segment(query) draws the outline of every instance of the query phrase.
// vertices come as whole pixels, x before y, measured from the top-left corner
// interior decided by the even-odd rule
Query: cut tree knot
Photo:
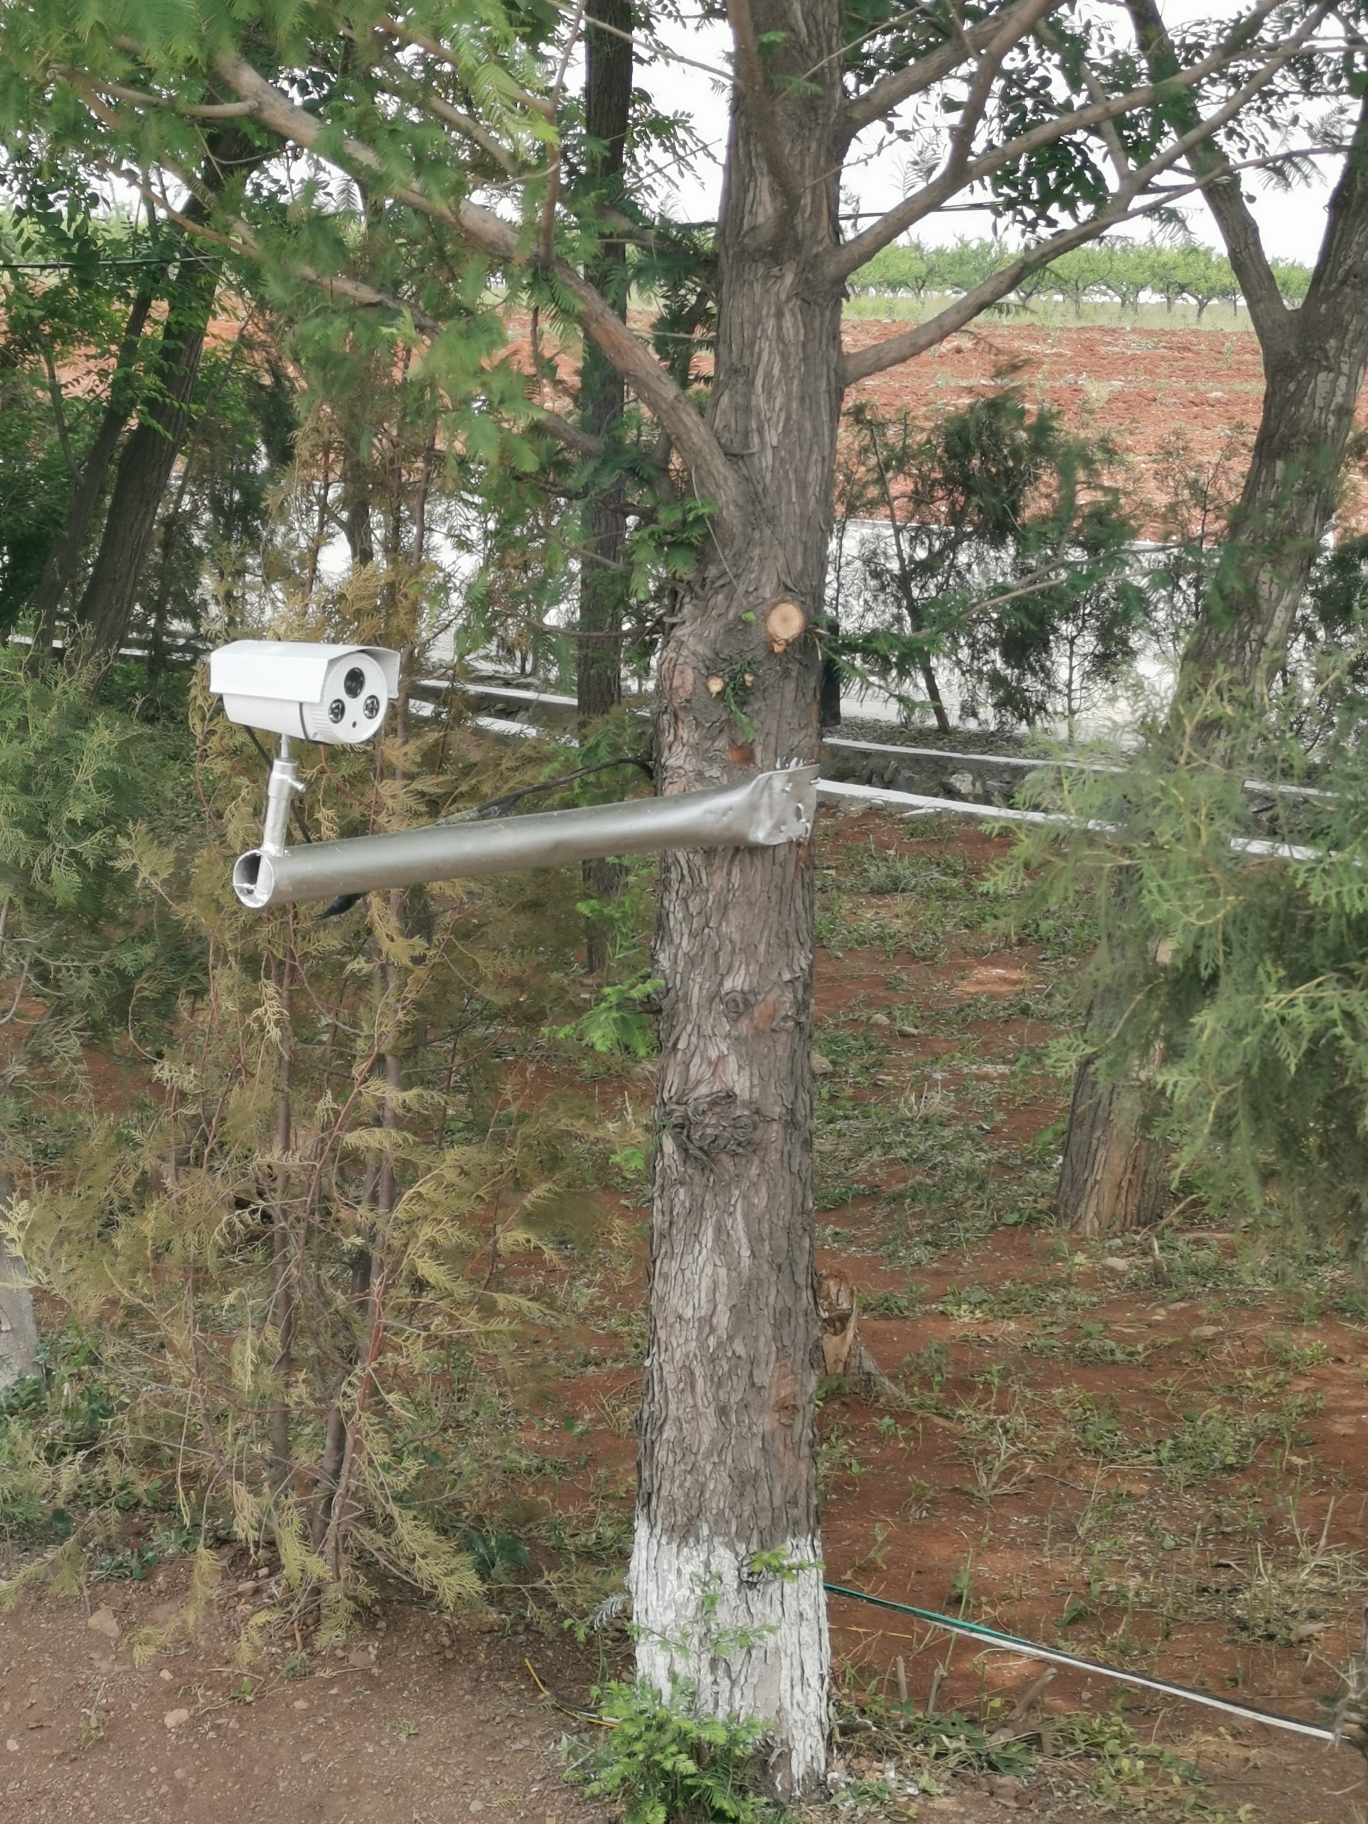
[[[700,1155],[714,1156],[743,1152],[751,1145],[759,1123],[759,1113],[753,1106],[743,1104],[732,1091],[722,1091],[687,1103],[666,1107],[666,1124],[686,1148]]]
[[[801,637],[807,627],[807,617],[801,606],[790,597],[782,596],[769,603],[764,616],[764,626],[771,652],[779,654]]]

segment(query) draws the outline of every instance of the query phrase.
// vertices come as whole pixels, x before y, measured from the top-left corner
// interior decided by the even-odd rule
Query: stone
[[[812,1058],[812,1069],[814,1076],[823,1076],[831,1073],[833,1068],[831,1061],[822,1054],[813,1051]]]
[[[19,1752],[19,1743],[17,1739],[11,1737],[6,1740],[6,1749],[10,1752]]]
[[[1129,1272],[1130,1262],[1120,1257],[1106,1257],[1099,1263],[1102,1268],[1112,1272]]]
[[[174,1730],[182,1726],[190,1720],[190,1711],[185,1708],[178,1708],[166,1713],[163,1720],[165,1727],[169,1730]]]
[[[88,1617],[87,1625],[88,1629],[102,1635],[112,1643],[117,1643],[122,1633],[113,1612],[107,1605],[103,1605]]]
[[[1204,1325],[1193,1328],[1189,1333],[1191,1339],[1199,1341],[1206,1341],[1214,1339],[1223,1334],[1222,1327],[1218,1325]]]
[[[869,1019],[869,1024],[874,1026],[883,1027],[889,1027],[892,1023],[889,1017],[882,1013],[873,1013]]]

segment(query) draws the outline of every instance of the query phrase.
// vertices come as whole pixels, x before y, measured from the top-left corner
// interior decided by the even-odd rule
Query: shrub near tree
[[[218,1572],[213,1546],[229,1535],[279,1552],[285,1596],[241,1642],[242,1655],[281,1658],[284,1617],[304,1623],[316,1648],[337,1640],[381,1573],[401,1575],[448,1609],[479,1598],[489,1541],[487,1435],[497,1400],[483,1368],[543,1314],[496,1280],[499,1261],[531,1245],[587,1235],[583,1190],[605,1176],[612,1147],[641,1143],[628,1115],[609,1134],[593,1101],[549,1101],[516,1082],[519,1061],[582,1010],[576,993],[545,959],[568,949],[578,928],[575,882],[558,873],[378,896],[321,919],[312,908],[245,917],[228,886],[233,855],[259,841],[264,760],[248,733],[227,724],[199,678],[190,708],[193,728],[159,754],[131,717],[89,708],[88,683],[73,666],[54,685],[22,678],[3,700],[30,708],[0,752],[0,805],[9,811],[11,865],[27,864],[27,894],[9,907],[7,964],[33,956],[29,980],[44,1010],[32,1034],[29,1093],[6,1104],[5,1146],[24,1196],[9,1211],[10,1238],[68,1319],[47,1341],[68,1386],[0,1430],[9,1502],[39,1517],[62,1505],[76,1530],[31,1561],[2,1594],[68,1582],[86,1549],[138,1519],[145,1537],[173,1533],[198,1548],[194,1583],[184,1612],[136,1645],[163,1644],[194,1623]],[[380,745],[304,758],[303,836],[317,839],[467,814],[490,797],[539,783],[548,757],[521,747],[486,757],[450,714],[418,716],[404,700]],[[276,524],[273,573],[293,577],[283,606],[264,589],[249,598],[275,634],[395,643],[421,667],[423,483],[394,464],[387,497],[375,498],[377,555],[326,588],[290,530],[314,522],[306,501]],[[101,1040],[144,1085],[138,1108],[109,1108],[95,1098],[80,1043]],[[30,808],[20,780],[35,752],[45,760],[53,802]],[[55,848],[17,818],[21,809],[64,840]],[[160,779],[164,811],[139,784],[142,766]],[[85,1402],[90,1420],[74,1434],[67,1407]],[[139,1048],[119,1048],[120,1017]],[[71,992],[88,953],[84,993]]]
[[[865,398],[850,407],[838,507],[842,521],[876,519],[884,524],[845,556],[852,537],[844,523],[837,532],[843,558],[838,578],[846,602],[858,598],[861,626],[828,640],[853,674],[894,690],[913,714],[930,707],[941,733],[951,732],[936,669],[953,670],[962,702],[1003,722],[1031,725],[1059,716],[1070,726],[1134,658],[1149,598],[1132,576],[1134,528],[1121,511],[1117,488],[1104,478],[1116,452],[1065,432],[1056,412],[1028,406],[1020,385],[1005,383],[923,427],[906,414],[891,419]],[[924,688],[920,702],[907,691],[914,677]]]

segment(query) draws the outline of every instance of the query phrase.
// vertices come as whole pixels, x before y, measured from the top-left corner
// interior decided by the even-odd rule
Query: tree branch
[[[1310,318],[1327,312],[1336,317],[1344,314],[1333,294],[1344,289],[1353,292],[1356,301],[1362,295],[1365,234],[1368,230],[1368,95],[1364,97],[1353,139],[1346,151],[1344,169],[1327,206],[1327,225],[1302,311]]]
[[[478,122],[440,96],[417,91],[409,72],[396,70],[383,84],[389,92],[407,101],[414,107],[427,112],[483,150],[506,175],[519,181],[531,176],[531,172],[520,170],[516,159],[501,143]]]
[[[563,155],[562,142],[558,132],[553,155],[546,170],[547,187],[541,210],[539,239],[541,264],[548,268],[553,264],[555,213],[559,197]],[[582,26],[586,0],[576,0],[574,17],[553,85],[550,100],[551,120],[555,124],[568,65]]]
[[[1187,161],[1194,175],[1210,179],[1205,190],[1206,203],[1216,221],[1262,348],[1284,347],[1292,333],[1290,316],[1261,243],[1258,227],[1226,158],[1213,138],[1207,137],[1195,145]],[[1155,82],[1168,81],[1178,66],[1178,56],[1154,0],[1129,0],[1128,6],[1138,45]],[[1192,97],[1187,99],[1189,118],[1197,111]]]
[[[93,77],[65,65],[54,65],[54,75],[83,89],[96,89],[114,98],[143,107],[172,112],[182,118],[197,121],[211,121],[244,118],[251,112],[245,103],[240,102],[196,105],[192,104],[181,105],[154,94],[138,90],[104,77]]]
[[[294,266],[292,275],[333,297],[342,298],[365,307],[386,308],[409,316],[416,329],[429,338],[436,336],[446,325],[407,299],[346,275],[322,274],[306,263]],[[171,208],[161,196],[157,199],[167,218],[188,234],[226,248],[238,255],[263,261],[265,254],[247,224],[239,218],[232,222],[239,239],[219,233]],[[600,458],[606,454],[606,444],[556,413],[528,401],[535,426],[581,456]]]
[[[1250,84],[1230,98],[1220,111],[1146,165],[1132,171],[1131,177],[1109,209],[1017,257],[931,320],[845,356],[842,385],[846,386],[917,356],[941,341],[1012,291],[1029,272],[1100,236],[1108,229],[1143,217],[1171,198],[1170,193],[1134,208],[1134,200],[1161,173],[1183,159],[1193,144],[1225,124],[1246,104]],[[1204,179],[1195,175],[1190,190],[1203,191],[1215,177]]]
[[[463,75],[461,63],[439,42],[415,30],[402,22],[391,17],[385,17],[376,22],[377,30],[421,50]],[[554,108],[545,98],[534,95],[513,84],[516,99],[523,105],[549,119],[554,117]]]
[[[745,486],[694,405],[594,287],[569,263],[556,259],[549,270],[558,287],[576,299],[582,326],[670,435],[672,441],[693,474],[700,493],[714,500],[724,523],[740,526],[745,520]],[[411,185],[394,183],[375,149],[347,137],[342,141],[341,156],[380,181],[377,186],[399,203],[451,226],[470,244],[501,264],[516,268],[528,262],[518,232],[493,212],[464,199],[454,207]],[[262,76],[238,53],[228,52],[215,59],[215,69],[233,91],[252,105],[253,118],[283,139],[314,151],[327,130],[325,123],[294,104]]]
[[[846,110],[847,141],[911,97],[930,88],[983,49],[992,48],[1000,56],[1033,28],[1037,21],[1063,4],[1063,0],[1018,0],[989,19],[963,30],[958,36],[901,71],[883,79]]]
[[[894,239],[960,191],[985,178],[1009,162],[1075,131],[1101,125],[1178,89],[1188,89],[1219,68],[1235,53],[1228,38],[1217,51],[1160,84],[1150,83],[1121,95],[1045,122],[1012,140],[991,149],[972,163],[953,170],[949,161],[937,178],[823,259],[816,276],[827,283],[840,283]],[[1324,17],[1329,6],[1322,3],[1237,92],[1241,106],[1299,51]],[[1228,102],[1197,131],[1176,143],[1185,151],[1234,116]],[[1168,155],[1145,168],[1152,173],[1168,168],[1175,156]],[[1267,11],[1277,0],[1261,0],[1260,11]]]

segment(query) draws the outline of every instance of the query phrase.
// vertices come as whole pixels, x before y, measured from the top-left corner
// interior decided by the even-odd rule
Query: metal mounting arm
[[[810,837],[816,816],[816,766],[762,773],[738,786],[473,823],[449,824],[290,848],[273,846],[283,834],[283,814],[268,810],[268,828],[262,847],[240,856],[233,869],[233,888],[243,905],[253,909],[527,868],[560,866],[585,860],[686,848],[769,847]],[[283,777],[271,807],[290,797]]]

